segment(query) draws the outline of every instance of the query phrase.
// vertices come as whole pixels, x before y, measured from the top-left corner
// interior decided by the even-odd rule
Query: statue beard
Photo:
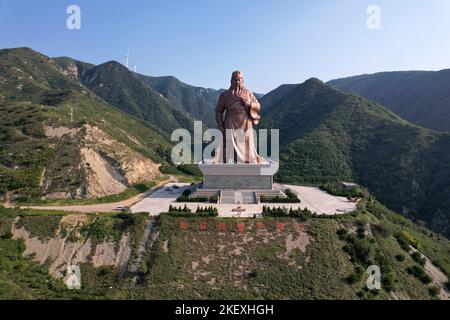
[[[241,95],[244,91],[244,87],[242,83],[242,85],[231,84],[230,89],[228,89],[232,92],[233,96],[237,97],[241,97]]]

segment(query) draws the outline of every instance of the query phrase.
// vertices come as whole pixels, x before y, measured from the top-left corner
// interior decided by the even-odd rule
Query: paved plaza
[[[186,206],[194,212],[199,207],[211,206],[218,208],[219,216],[224,217],[247,217],[260,216],[262,211],[263,205],[270,207],[283,207],[295,209],[302,209],[307,208],[311,211],[320,214],[330,215],[341,214],[356,210],[356,203],[350,202],[344,197],[339,197],[331,195],[326,192],[314,187],[288,185],[276,184],[275,187],[281,189],[291,189],[297,194],[302,203],[288,204],[235,204],[230,203],[222,204],[198,203],[180,203],[175,200],[191,185],[180,183],[169,183],[142,200],[130,208],[131,212],[147,212],[152,216],[158,215],[162,212],[168,212],[169,205],[176,206]],[[240,212],[236,212],[237,207],[245,210]]]

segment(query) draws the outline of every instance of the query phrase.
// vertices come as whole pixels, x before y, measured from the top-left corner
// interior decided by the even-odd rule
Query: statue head
[[[239,88],[239,89],[243,88],[244,80],[243,74],[241,71],[237,70],[232,73],[231,82],[231,87],[234,88]]]

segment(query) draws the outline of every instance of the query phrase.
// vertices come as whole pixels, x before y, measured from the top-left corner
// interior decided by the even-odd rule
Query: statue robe
[[[232,162],[235,163],[260,163],[260,156],[258,155],[254,140],[253,123],[249,116],[249,111],[240,99],[242,98],[252,103],[251,108],[259,110],[260,105],[253,93],[243,87],[241,90],[233,89],[226,91],[221,94],[215,110],[216,114],[216,121],[219,128],[224,132],[222,148],[219,148],[215,162],[226,163]],[[227,147],[226,129],[230,129],[231,135],[228,141],[231,141],[232,146]],[[222,118],[225,112],[225,119]]]

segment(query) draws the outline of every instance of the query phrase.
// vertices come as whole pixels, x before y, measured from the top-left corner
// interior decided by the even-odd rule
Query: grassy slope
[[[369,213],[344,217],[336,220],[315,218],[304,222],[306,230],[314,240],[307,248],[306,255],[294,249],[287,260],[278,256],[286,251],[285,240],[288,233],[295,234],[294,225],[296,219],[282,218],[267,218],[263,220],[274,238],[267,243],[263,243],[263,237],[256,232],[255,220],[238,220],[253,229],[241,234],[236,231],[236,221],[214,218],[204,219],[212,230],[204,231],[197,230],[200,219],[185,219],[188,223],[189,231],[179,231],[179,219],[164,217],[159,226],[161,233],[157,244],[158,248],[147,262],[151,267],[143,285],[134,292],[133,297],[159,299],[169,298],[208,299],[352,299],[360,297],[370,299],[375,298],[388,299],[392,296],[385,289],[376,294],[364,290],[366,276],[352,285],[348,283],[347,278],[354,273],[354,268],[361,264],[349,260],[347,253],[341,249],[346,243],[337,236],[336,230],[346,227],[350,230],[363,220],[373,225],[383,224],[387,226],[388,234],[368,236],[367,240],[371,248],[371,259],[375,259],[377,253],[384,257],[384,264],[388,266],[394,280],[393,288],[395,292],[400,292],[413,299],[430,299],[427,286],[406,272],[407,267],[415,264],[408,254],[402,250],[393,235],[398,230],[406,230],[421,242],[424,253],[436,257],[449,272],[450,262],[447,255],[441,255],[450,249],[448,241],[432,239],[407,221],[387,211],[381,220]],[[215,225],[226,220],[231,230],[219,235],[215,229]],[[242,244],[247,236],[253,240],[243,245],[242,254],[236,255],[235,244]],[[287,229],[283,232],[275,231],[276,222],[285,223]],[[396,261],[395,255],[402,254],[406,256],[405,262]],[[163,251],[162,246],[168,240],[168,252]],[[193,262],[198,263],[197,269],[193,270]],[[366,268],[371,261],[362,266]],[[243,275],[239,274],[242,270],[246,271]]]
[[[426,229],[387,209],[371,197],[367,196],[360,204],[357,212],[333,218],[308,217],[306,221],[290,218],[237,219],[209,218],[175,218],[162,215],[153,231],[157,238],[153,247],[149,246],[139,272],[136,286],[130,291],[128,275],[119,280],[113,268],[94,269],[90,264],[82,265],[84,289],[76,292],[67,292],[59,281],[50,281],[45,270],[19,255],[24,249],[22,242],[0,238],[0,245],[4,258],[0,260],[0,270],[4,270],[0,279],[6,289],[0,292],[3,298],[46,298],[71,297],[86,298],[183,299],[390,299],[392,291],[397,295],[414,299],[433,299],[429,292],[433,285],[425,285],[417,278],[407,272],[407,268],[417,264],[396,239],[397,234],[402,233],[447,274],[450,274],[450,242]],[[0,216],[0,235],[4,235],[16,214],[25,215],[26,219],[21,222],[33,235],[48,238],[55,230],[53,221],[58,219],[58,213],[4,210]],[[94,243],[102,241],[106,235],[120,240],[120,231],[125,225],[119,216],[111,214],[82,228],[95,237]],[[364,269],[371,264],[378,264],[382,269],[382,290],[377,292],[364,289],[367,276],[363,275],[352,283],[348,280],[358,266]],[[300,222],[311,240],[304,253],[296,248],[286,255],[286,240],[289,235],[299,236],[296,226]],[[353,236],[361,245],[365,257],[352,257],[343,249],[349,243],[346,238],[338,235],[340,229],[352,234],[362,226],[365,236]],[[225,223],[225,231],[217,232],[218,223]],[[237,227],[238,222],[245,225],[245,231],[241,233]],[[199,223],[207,223],[207,231],[200,230]],[[180,222],[185,222],[187,230],[180,230]],[[284,230],[277,229],[277,223],[284,223]],[[24,271],[20,274],[12,274],[17,268]],[[135,238],[139,239],[142,235],[142,227]],[[27,287],[31,284],[36,290],[30,292]],[[397,259],[398,255],[404,256],[404,262]],[[256,222],[263,223],[264,227],[257,227]],[[366,254],[363,250],[365,245],[368,249]],[[108,290],[109,285],[115,289]]]

